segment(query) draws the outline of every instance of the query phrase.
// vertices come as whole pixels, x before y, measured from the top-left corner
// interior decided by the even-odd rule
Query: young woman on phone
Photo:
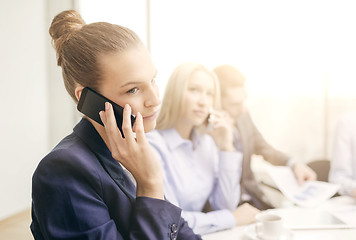
[[[89,87],[119,105],[124,107],[122,128],[125,138],[122,137],[116,123],[111,104],[106,103],[105,110],[99,113],[104,126],[85,116],[74,128],[73,133],[64,138],[49,154],[42,159],[33,175],[32,190],[32,220],[31,229],[35,239],[151,239],[202,239],[194,234],[181,217],[181,209],[164,200],[162,171],[159,163],[145,137],[145,133],[153,129],[156,124],[156,117],[160,103],[155,79],[156,69],[147,50],[137,35],[130,29],[105,22],[85,24],[78,12],[71,10],[59,13],[53,20],[49,30],[57,53],[58,64],[62,69],[65,86],[70,95],[77,104],[84,87]],[[132,130],[131,123],[131,112],[137,117]],[[131,181],[126,170],[132,174],[138,187]],[[137,133],[135,138],[133,132]]]
[[[155,130],[147,134],[148,141],[155,149],[161,161],[164,171],[165,196],[170,201],[183,209],[182,215],[197,234],[204,234],[252,222],[258,210],[247,204],[236,209],[240,196],[240,181],[242,154],[234,149],[233,142],[232,124],[228,115],[220,110],[220,94],[219,85],[214,73],[200,64],[187,62],[179,65],[172,73],[166,88],[161,110],[157,120],[157,126]],[[206,213],[202,212],[207,201],[211,204],[212,211]]]

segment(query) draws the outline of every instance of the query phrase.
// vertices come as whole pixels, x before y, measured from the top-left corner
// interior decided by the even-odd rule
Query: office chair
[[[306,164],[313,170],[314,170],[317,175],[317,180],[320,181],[328,182],[328,178],[330,167],[330,161],[325,159],[326,160],[315,160],[308,163]]]

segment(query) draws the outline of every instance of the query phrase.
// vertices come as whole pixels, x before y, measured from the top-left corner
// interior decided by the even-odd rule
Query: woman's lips
[[[197,110],[195,111],[193,111],[195,115],[197,115],[201,117],[205,117],[209,114],[203,111]]]
[[[143,120],[151,120],[156,119],[158,111],[154,112],[153,114],[143,117]]]

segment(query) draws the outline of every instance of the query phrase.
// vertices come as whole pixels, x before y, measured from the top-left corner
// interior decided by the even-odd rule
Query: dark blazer
[[[181,209],[163,200],[135,196],[136,190],[134,185],[118,162],[112,158],[111,153],[98,133],[88,120],[82,119],[74,129],[73,133],[65,138],[46,156],[42,159],[33,175],[32,184],[32,217],[31,230],[35,239],[103,239],[107,240],[116,239],[155,239],[159,240],[170,239],[201,239],[200,236],[196,236],[181,217]]]
[[[239,117],[237,121],[237,127],[240,141],[242,145],[243,159],[242,173],[241,180],[241,184],[242,192],[247,192],[252,198],[253,204],[260,209],[266,209],[272,207],[259,187],[254,175],[251,169],[251,158],[253,154],[260,155],[267,161],[274,165],[286,165],[289,158],[288,156],[272,147],[263,137],[259,131],[256,127],[248,111],[244,111]]]

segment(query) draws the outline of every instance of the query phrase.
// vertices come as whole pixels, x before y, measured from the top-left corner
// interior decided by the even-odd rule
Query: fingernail
[[[110,106],[109,103],[110,102],[105,102],[105,110],[108,110]]]
[[[126,110],[130,110],[130,105],[129,104],[125,104],[125,108]]]
[[[101,120],[105,125],[105,120],[104,111],[100,111],[99,114]]]

